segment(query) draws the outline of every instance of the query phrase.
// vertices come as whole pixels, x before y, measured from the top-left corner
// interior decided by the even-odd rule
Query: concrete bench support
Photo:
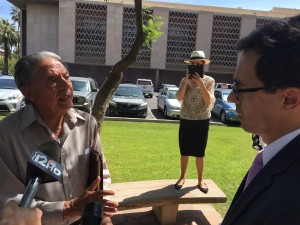
[[[177,204],[178,205],[173,205],[157,206],[152,208],[153,211],[157,219],[159,220],[160,224],[165,225],[174,225],[176,222],[177,214],[179,205]]]
[[[140,208],[147,207],[151,207],[154,213],[161,225],[174,225],[176,222],[177,213],[179,204],[216,203],[222,203],[226,202],[227,198],[225,194],[221,190],[212,180],[205,180],[205,181],[210,191],[206,194],[202,193],[197,187],[197,179],[186,179],[184,186],[181,190],[175,190],[174,185],[177,180],[157,180],[143,181],[120,183],[113,183],[110,188],[115,191],[116,195],[112,197],[112,200],[119,202],[119,211]]]

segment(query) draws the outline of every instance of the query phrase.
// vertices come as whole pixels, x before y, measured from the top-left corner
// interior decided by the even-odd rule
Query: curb
[[[170,123],[179,124],[180,121],[179,120],[175,120],[157,119],[145,119],[137,118],[119,117],[104,117],[104,121],[122,121],[139,122],[146,122],[163,123]],[[212,122],[211,120],[210,125],[222,126],[226,126],[226,125],[220,122]]]

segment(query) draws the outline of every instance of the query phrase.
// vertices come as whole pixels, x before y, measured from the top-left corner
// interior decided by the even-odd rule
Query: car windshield
[[[176,99],[176,92],[178,91],[174,90],[170,90],[168,93],[167,98],[170,99]]]
[[[73,90],[76,91],[88,92],[90,91],[90,87],[88,82],[82,81],[76,81],[72,80],[72,82]]]
[[[142,93],[140,89],[135,87],[118,87],[115,92],[114,95],[119,96],[125,96],[138,97],[142,96]]]
[[[176,85],[168,84],[166,85],[163,86],[165,87],[176,87]]]
[[[17,89],[17,87],[15,83],[14,79],[0,79],[0,88],[3,89]]]
[[[230,93],[223,93],[223,100],[224,102],[228,102],[228,100],[227,100]]]

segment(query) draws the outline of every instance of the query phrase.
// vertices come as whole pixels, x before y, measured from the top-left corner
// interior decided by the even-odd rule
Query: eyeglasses
[[[237,88],[237,84],[234,82],[232,85],[232,90],[234,93],[237,100],[239,99],[239,93],[246,92],[256,92],[260,90],[265,90],[274,91],[281,88],[294,87],[300,87],[300,85],[276,85],[263,87],[251,88]]]

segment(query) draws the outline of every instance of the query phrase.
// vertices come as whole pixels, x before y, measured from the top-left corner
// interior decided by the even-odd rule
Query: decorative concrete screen
[[[256,21],[256,28],[258,28],[265,24],[266,23],[270,23],[270,22],[278,20],[277,18],[272,19],[266,18],[257,18]]]
[[[135,8],[131,7],[124,7],[123,12],[123,22],[122,43],[122,58],[124,58],[129,52],[133,43],[134,43],[136,36],[136,23],[135,12]],[[135,63],[130,66],[133,67],[138,67],[149,68],[150,66],[151,54],[151,50],[143,45],[140,50]],[[148,14],[153,14],[153,10],[147,9],[148,10],[143,10],[143,23],[146,24],[149,18]]]
[[[169,14],[168,31],[166,61],[166,68],[172,70],[186,70],[186,65],[182,62],[186,59],[190,57],[191,52],[195,50],[197,33],[197,21],[198,15],[197,13],[170,11]]]
[[[101,65],[105,64],[106,41],[107,13],[107,8],[105,5],[86,3],[76,3],[76,29],[75,52],[75,62],[82,64],[88,64]]]
[[[209,72],[224,73],[234,73],[236,67],[237,61],[237,57],[236,44],[240,37],[241,21],[241,17],[234,16],[220,15],[214,15],[213,18],[212,39],[210,56],[211,60],[211,63],[209,67]]]

